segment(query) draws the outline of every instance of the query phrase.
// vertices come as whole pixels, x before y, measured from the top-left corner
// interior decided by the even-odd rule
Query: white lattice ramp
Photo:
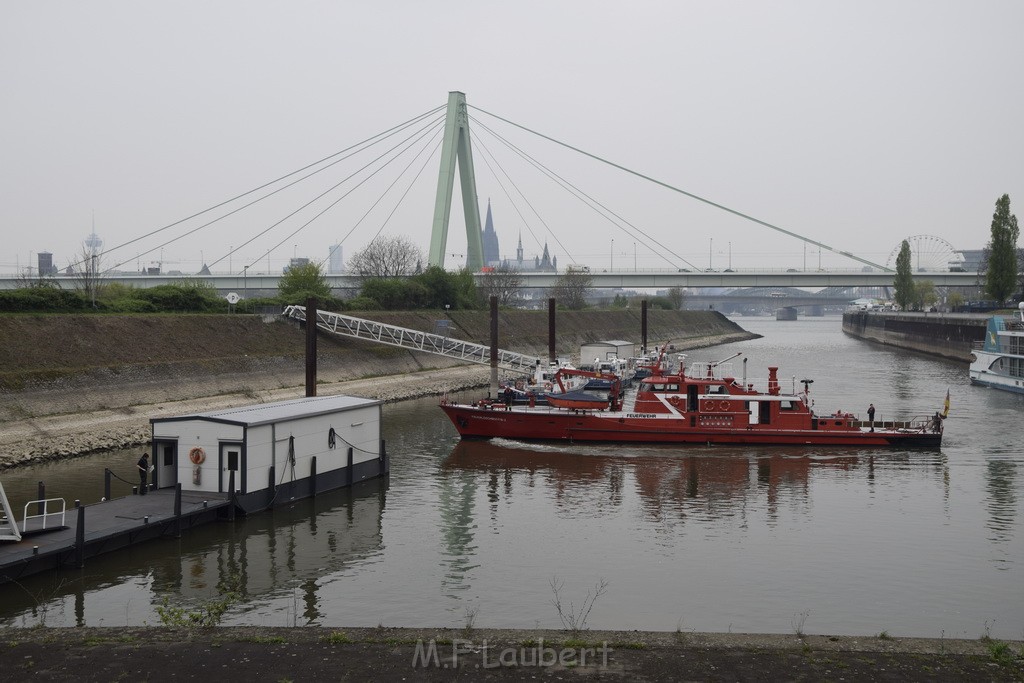
[[[21,535],[1,482],[0,484],[0,541],[21,541]]]
[[[412,350],[440,355],[468,362],[490,365],[490,347],[439,335],[400,327],[331,312],[317,311],[317,324],[318,328],[332,333]],[[498,349],[497,366],[513,371],[531,373],[540,361],[535,357]],[[292,305],[286,308],[283,314],[294,319],[306,321],[305,307]]]

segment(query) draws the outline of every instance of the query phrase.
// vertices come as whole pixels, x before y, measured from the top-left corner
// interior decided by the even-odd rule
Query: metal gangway
[[[422,352],[430,353],[464,361],[490,365],[490,347],[483,345],[451,338],[446,335],[433,334],[331,312],[317,310],[317,328],[331,333]],[[532,373],[540,362],[539,358],[504,350],[498,349],[497,366],[515,372]],[[283,315],[301,321],[306,321],[306,310],[304,306],[291,305],[285,308]]]
[[[1,482],[0,485],[0,541],[20,541],[21,537],[13,512],[11,509]]]

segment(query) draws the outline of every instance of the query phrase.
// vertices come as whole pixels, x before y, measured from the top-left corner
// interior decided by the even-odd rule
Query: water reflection
[[[301,505],[229,525],[204,526],[185,535],[90,560],[85,569],[0,587],[0,624],[106,625],[160,623],[153,607],[165,596],[197,602],[213,595],[224,576],[243,575],[247,601],[228,612],[227,624],[405,625],[462,627],[466,606],[481,606],[480,626],[530,626],[551,615],[549,579],[555,574],[578,588],[607,577],[614,587],[594,612],[592,627],[674,629],[683,614],[688,629],[790,632],[792,615],[808,610],[813,632],[977,637],[987,620],[998,638],[1016,638],[1022,632],[1024,565],[1019,529],[1024,506],[1024,464],[1014,431],[1024,407],[1024,397],[969,386],[965,366],[862,342],[839,332],[839,319],[792,322],[745,318],[744,324],[764,338],[695,353],[690,358],[710,361],[740,350],[752,358],[752,376],[763,376],[766,362],[779,363],[780,375],[817,378],[812,390],[820,409],[862,411],[873,401],[881,418],[933,413],[951,386],[952,406],[941,451],[523,444],[511,441],[461,442],[433,398],[387,404],[383,429],[393,463],[386,502],[358,496],[317,499],[317,515]],[[102,496],[102,467],[111,467],[127,478],[139,453],[128,451],[4,471],[4,486],[22,504],[33,497],[40,479],[54,495],[91,501]]]
[[[473,477],[457,474],[443,477],[440,484],[438,505],[439,504],[442,528],[444,561],[447,567],[442,584],[445,591],[455,589],[468,588],[467,574],[476,567],[474,537],[476,525],[474,512],[477,483]]]
[[[942,483],[943,490],[948,490],[948,469],[939,450],[884,452],[853,449],[776,448],[747,446],[679,449],[671,446],[631,446],[627,452],[613,446],[550,446],[496,439],[489,441],[458,441],[442,466],[451,473],[486,472],[487,493],[492,523],[496,518],[500,500],[513,501],[517,483],[529,489],[546,486],[558,512],[565,517],[591,517],[612,514],[623,505],[624,491],[627,487],[639,497],[645,519],[658,522],[684,522],[693,518],[710,521],[740,515],[752,505],[765,509],[769,522],[776,521],[781,504],[806,504],[815,478],[834,480],[841,477],[861,479],[873,486],[880,470],[912,468]],[[471,499],[460,508],[464,514],[452,528],[465,529],[472,516]]]
[[[1012,531],[1017,510],[1017,464],[1010,460],[989,460],[986,466],[985,488],[988,495],[987,505],[989,513],[987,527],[991,533],[990,540],[1000,543],[1008,542],[1012,537]]]
[[[243,603],[253,604],[287,588],[301,596],[301,614],[308,624],[321,618],[319,580],[382,552],[382,517],[385,507],[387,481],[375,479],[256,515],[238,519],[234,524],[213,524],[187,532],[181,539],[155,541],[89,560],[84,570],[43,574],[0,587],[6,616],[0,624],[22,626],[43,623],[53,626],[102,625],[106,623],[160,623],[154,608],[167,596],[174,602],[194,605],[217,596],[228,587],[240,593]]]

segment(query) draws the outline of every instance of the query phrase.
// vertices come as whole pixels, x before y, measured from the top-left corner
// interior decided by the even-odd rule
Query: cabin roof
[[[582,347],[611,346],[619,347],[624,346],[632,346],[635,344],[631,341],[619,340],[602,340],[600,341],[589,342],[582,344]]]
[[[196,420],[240,424],[250,426],[287,421],[382,404],[380,400],[341,395],[317,397],[305,397],[277,402],[244,406],[178,416],[150,419],[151,424],[166,422]]]

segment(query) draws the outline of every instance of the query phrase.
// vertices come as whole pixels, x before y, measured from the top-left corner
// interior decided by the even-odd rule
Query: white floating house
[[[233,484],[237,506],[248,513],[387,474],[390,466],[380,436],[382,401],[346,396],[305,397],[304,398],[173,417],[151,419],[153,450],[153,483],[156,488],[175,487],[180,481],[183,491],[229,493]]]

